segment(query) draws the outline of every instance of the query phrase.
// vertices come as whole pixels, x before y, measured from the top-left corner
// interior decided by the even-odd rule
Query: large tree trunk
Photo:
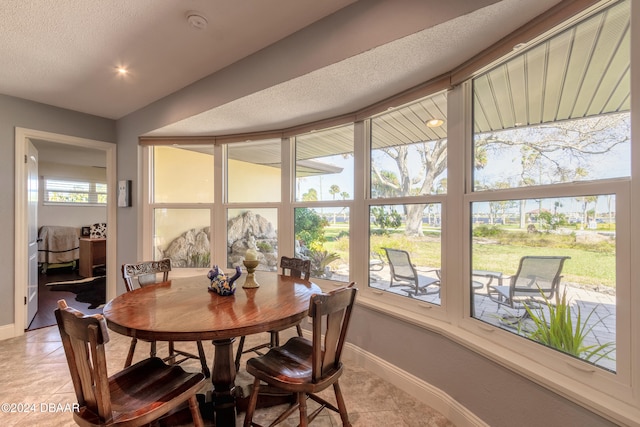
[[[520,228],[522,229],[526,229],[527,225],[526,224],[526,200],[521,200],[520,203]]]
[[[423,204],[419,205],[407,205],[406,220],[406,225],[405,234],[411,236],[422,236],[424,235],[422,227],[422,223],[423,213],[426,205]]]

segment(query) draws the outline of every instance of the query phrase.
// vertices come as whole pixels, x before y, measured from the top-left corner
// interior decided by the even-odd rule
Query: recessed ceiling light
[[[434,118],[427,121],[426,122],[427,127],[434,128],[442,126],[444,122],[442,119]]]
[[[127,68],[123,66],[118,66],[120,67],[116,67],[116,69],[119,75],[124,75],[128,74],[128,70]]]

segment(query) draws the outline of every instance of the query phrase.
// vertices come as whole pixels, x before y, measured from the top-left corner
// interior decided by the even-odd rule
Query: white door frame
[[[108,301],[115,297],[118,272],[116,266],[116,232],[117,228],[116,193],[116,144],[112,143],[29,129],[16,127],[15,132],[15,214],[14,218],[15,226],[14,297],[15,301],[14,316],[14,336],[24,335],[24,325],[25,313],[24,296],[27,280],[28,266],[27,247],[28,243],[27,198],[27,169],[24,160],[28,152],[27,145],[28,139],[37,139],[50,141],[56,143],[101,150],[105,151],[106,159],[106,170],[108,190],[107,197],[107,277],[106,296]]]

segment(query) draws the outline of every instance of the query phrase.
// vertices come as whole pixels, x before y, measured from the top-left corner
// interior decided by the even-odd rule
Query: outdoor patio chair
[[[524,256],[520,260],[517,272],[513,276],[502,278],[510,281],[508,285],[488,285],[488,297],[497,303],[499,309],[502,304],[516,310],[524,308],[524,304],[538,305],[545,300],[551,300],[557,294],[564,262],[571,257],[565,256]]]
[[[384,267],[385,264],[381,256],[376,252],[371,252],[370,254],[369,265],[369,270],[372,271],[381,271]]]
[[[406,291],[412,296],[435,294],[440,293],[440,269],[435,269],[421,270],[420,273],[436,272],[437,278],[427,276],[419,273],[415,266],[412,264],[409,253],[403,250],[388,248],[384,248],[389,264],[391,273],[390,278],[390,287],[399,286],[409,287]]]

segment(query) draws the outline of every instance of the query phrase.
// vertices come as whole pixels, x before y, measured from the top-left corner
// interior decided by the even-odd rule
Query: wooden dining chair
[[[281,271],[283,276],[289,276],[309,280],[310,276],[311,264],[310,260],[303,260],[305,259],[282,256],[280,262]],[[241,358],[243,354],[251,353],[255,353],[258,355],[263,355],[260,350],[277,346],[280,344],[279,333],[281,331],[269,331],[270,337],[269,341],[261,343],[249,349],[244,350],[245,336],[240,337],[238,348],[235,359],[236,371],[239,371]],[[299,322],[296,326],[298,336],[302,337],[303,335],[300,323]]]
[[[357,291],[353,282],[347,287],[341,288],[325,294],[316,294],[311,296],[309,307],[309,315],[312,320],[312,340],[302,337],[291,337],[283,346],[271,348],[265,355],[249,359],[246,365],[247,372],[254,376],[254,380],[244,421],[245,427],[254,425],[252,420],[262,382],[270,386],[296,395],[296,399],[270,426],[275,425],[283,421],[298,408],[301,426],[307,426],[325,407],[340,414],[343,426],[350,426],[348,415],[338,380],[343,371],[341,356]],[[333,385],[337,407],[315,394]],[[307,397],[320,404],[319,408],[307,415]]]
[[[68,306],[64,300],[59,300],[55,314],[79,407],[73,414],[74,421],[81,426],[128,426],[133,427],[147,425],[187,402],[192,416],[194,425],[200,427],[204,425],[198,405],[196,394],[204,384],[205,377],[200,373],[188,373],[178,366],[167,365],[160,358],[151,358],[143,360],[113,375],[108,378],[105,344],[109,342],[109,336],[104,317],[100,313],[88,316]]]
[[[171,261],[168,257],[159,261],[148,261],[131,264],[122,264],[122,274],[127,292],[133,291],[136,281],[140,287],[168,281],[169,272],[171,271]],[[202,372],[207,378],[210,377],[210,371],[208,367],[203,345],[201,341],[196,341],[198,352],[198,356],[184,350],[176,349],[173,341],[168,341],[169,355],[162,360],[174,364],[179,364],[190,359],[196,359],[200,361]],[[131,365],[138,339],[133,336],[125,363],[125,368]],[[150,351],[150,356],[155,357],[157,348],[156,341],[149,341],[151,346]]]

